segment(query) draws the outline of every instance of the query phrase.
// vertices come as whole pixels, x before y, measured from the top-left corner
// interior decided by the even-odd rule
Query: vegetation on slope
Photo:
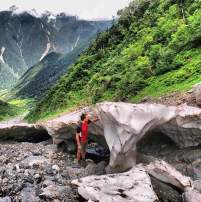
[[[94,43],[82,54],[69,71],[69,73],[62,77],[58,84],[52,88],[45,98],[40,102],[36,106],[27,117],[31,121],[35,121],[64,110],[72,108],[84,103],[95,103],[102,100],[129,101],[138,101],[145,96],[159,96],[173,91],[189,89],[195,83],[201,80],[201,0],[139,0],[133,2],[126,8],[118,13],[120,17],[118,23],[114,25],[107,31],[99,35]]]
[[[18,116],[24,116],[28,111],[28,105],[29,101],[27,100],[22,100],[16,99],[14,100],[13,98],[13,100],[9,102],[5,102],[1,100],[0,101],[0,121],[5,121]]]
[[[15,74],[13,70],[6,64],[0,60],[0,80],[1,82],[0,86],[0,90],[8,88],[11,88],[14,83],[16,83],[16,82],[19,77],[17,74]]]

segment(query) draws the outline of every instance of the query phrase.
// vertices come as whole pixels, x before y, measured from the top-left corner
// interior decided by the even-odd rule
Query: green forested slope
[[[27,103],[27,101],[25,100],[13,100],[8,103],[9,102],[5,102],[1,100],[0,101],[0,122],[3,121],[5,121],[18,116],[22,116],[26,113],[27,113],[26,107]]]
[[[130,4],[130,6],[119,12],[119,21],[110,29],[99,35],[94,43],[82,54],[69,71],[49,93],[30,113],[27,118],[32,121],[40,119],[59,112],[65,110],[72,108],[84,103],[94,103],[104,100],[118,100],[135,101],[139,100],[144,96],[159,96],[173,91],[189,89],[193,84],[201,80],[201,0],[138,0]]]

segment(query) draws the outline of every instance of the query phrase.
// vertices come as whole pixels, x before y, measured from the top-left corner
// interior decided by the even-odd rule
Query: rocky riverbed
[[[20,201],[25,202],[54,201],[68,201],[72,202],[81,200],[77,193],[77,188],[72,186],[70,182],[75,179],[95,174],[104,174],[105,170],[106,162],[103,161],[97,164],[93,163],[93,161],[88,161],[86,168],[77,168],[75,162],[75,156],[61,152],[57,152],[56,146],[52,144],[46,145],[44,142],[35,144],[29,143],[0,143],[0,202]]]
[[[12,140],[18,142],[31,141],[35,143],[0,143],[0,202],[19,201],[87,201],[85,200],[105,202],[106,198],[110,201],[126,202],[130,201],[145,202],[154,202],[158,201],[163,202],[169,201],[174,202],[201,202],[201,169],[200,164],[201,155],[200,151],[201,147],[201,109],[198,107],[192,107],[184,104],[177,106],[167,106],[159,104],[140,104],[103,102],[96,105],[95,108],[86,108],[67,114],[46,122],[34,124],[6,122],[0,124],[0,142]],[[98,122],[90,124],[89,131],[89,141],[103,147],[98,149],[93,146],[92,148],[93,152],[106,155],[105,161],[99,162],[88,161],[86,168],[78,168],[74,162],[75,156],[70,153],[75,151],[74,138],[75,131],[80,119],[80,114],[87,111],[97,114],[99,118]],[[40,137],[51,138],[53,143],[43,142],[37,143],[44,140]],[[149,185],[144,188],[144,184]],[[69,152],[69,154],[63,152]]]

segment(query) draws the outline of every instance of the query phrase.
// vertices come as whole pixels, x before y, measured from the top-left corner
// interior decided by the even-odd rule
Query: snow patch
[[[51,47],[51,43],[49,42],[48,41],[46,48],[46,49],[42,55],[39,61],[41,61],[48,53]]]
[[[77,46],[78,43],[80,39],[80,36],[78,36],[74,45],[74,47],[73,45],[71,50],[74,50]]]
[[[35,10],[37,9],[25,10],[24,10],[16,8],[17,9],[10,10],[12,11],[12,15],[19,15],[25,13],[27,13],[34,17],[39,18],[43,17],[42,16],[42,13],[39,13]]]
[[[4,45],[1,49],[0,55],[0,59],[4,64],[5,62],[3,56],[5,49]]]
[[[43,30],[44,26],[41,22],[41,27]]]
[[[20,25],[19,28],[17,36],[20,40],[18,40],[16,44],[19,50],[20,55],[25,65],[27,65],[25,60],[23,56],[23,39],[24,41],[23,37],[20,36],[23,35],[22,30],[22,25]]]

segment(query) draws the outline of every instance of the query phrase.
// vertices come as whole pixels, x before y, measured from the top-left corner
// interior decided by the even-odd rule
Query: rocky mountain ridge
[[[87,21],[79,19],[74,16],[67,16],[63,13],[57,15],[52,19],[49,13],[44,13],[41,17],[37,17],[27,12],[25,12],[18,14],[12,11],[1,11],[0,14],[0,62],[4,65],[1,65],[1,77],[7,78],[11,77],[10,83],[2,81],[1,89],[5,88],[10,86],[32,66],[43,59],[47,54],[53,51],[64,54],[69,53],[81,44],[86,43],[94,36],[99,32],[104,30],[110,25],[110,21]]]

